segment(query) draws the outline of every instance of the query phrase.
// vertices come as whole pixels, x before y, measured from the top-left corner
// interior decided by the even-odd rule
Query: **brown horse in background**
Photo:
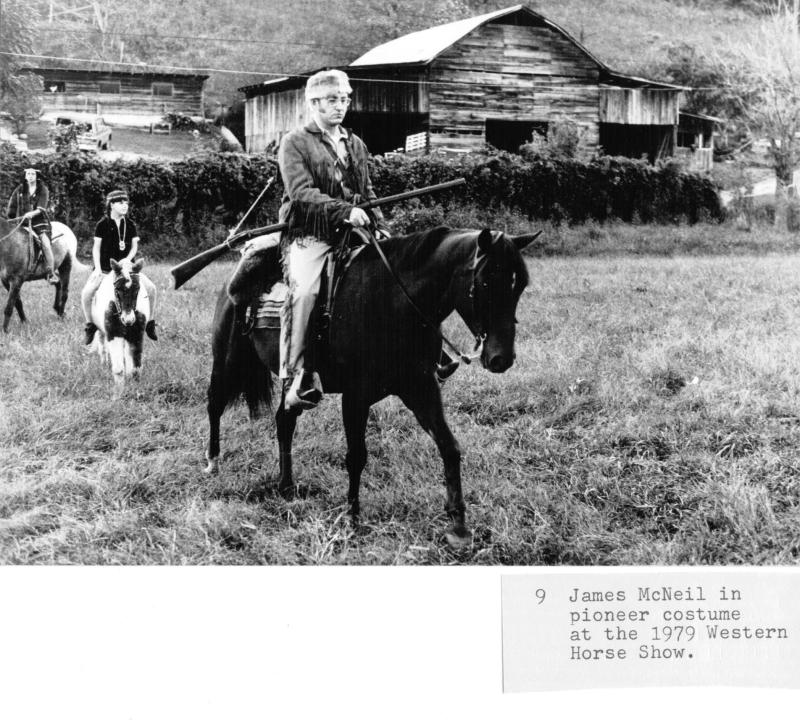
[[[443,461],[447,493],[446,510],[452,522],[446,537],[451,545],[459,546],[469,542],[461,482],[461,450],[445,419],[436,368],[443,342],[438,326],[455,310],[482,344],[480,363],[493,374],[507,371],[515,360],[515,314],[518,301],[528,282],[528,271],[520,251],[539,234],[513,237],[500,232],[440,228],[380,242],[382,250],[426,320],[414,309],[372,246],[364,248],[342,278],[333,304],[328,351],[317,364],[326,393],[342,393],[342,412],[347,443],[346,466],[349,478],[348,500],[354,520],[358,518],[360,477],[367,460],[365,433],[369,407],[389,395],[397,395],[436,442]],[[235,307],[223,288],[217,304],[213,326],[213,368],[208,394],[209,437],[207,473],[218,469],[220,419],[227,405],[243,394],[253,415],[262,403],[271,401],[271,372],[278,373],[278,329],[256,329],[245,336]],[[286,410],[282,396],[275,415],[280,455],[280,493],[286,497],[294,496],[291,448],[299,410]],[[281,278],[279,250],[275,248],[268,286]]]
[[[0,281],[8,292],[8,296],[4,311],[3,331],[7,332],[15,307],[21,322],[27,322],[20,293],[23,283],[35,280],[46,279],[47,273],[39,248],[38,239],[34,239],[19,221],[0,219]],[[63,223],[53,221],[51,241],[55,267],[59,274],[59,282],[54,286],[55,294],[53,307],[59,317],[63,316],[68,296],[70,278],[72,269],[87,269],[76,257],[77,241],[73,232]]]

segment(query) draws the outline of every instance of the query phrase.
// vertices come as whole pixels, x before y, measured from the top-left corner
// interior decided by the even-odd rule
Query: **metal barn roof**
[[[462,38],[477,28],[494,19],[522,10],[524,5],[516,5],[511,7],[478,16],[433,27],[405,35],[373,48],[351,63],[350,67],[365,66],[422,63],[428,63]]]

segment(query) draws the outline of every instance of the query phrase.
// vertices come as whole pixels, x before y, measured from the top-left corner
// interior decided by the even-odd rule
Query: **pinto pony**
[[[47,278],[47,273],[43,261],[37,258],[38,252],[38,240],[33,239],[28,231],[19,222],[0,219],[0,280],[8,293],[7,301],[4,310],[3,331],[7,332],[15,308],[21,322],[26,322],[27,318],[25,314],[21,297],[21,288],[24,282]],[[59,274],[59,281],[55,286],[55,295],[53,307],[59,317],[63,316],[68,296],[70,278],[72,269],[89,269],[76,259],[77,241],[73,232],[63,223],[53,221],[51,242],[55,268]]]
[[[455,310],[482,344],[480,364],[492,373],[506,372],[515,360],[515,311],[529,277],[521,250],[539,234],[510,237],[501,232],[440,228],[380,242],[380,246],[394,271],[387,269],[373,246],[366,247],[352,263],[340,283],[331,313],[331,329],[327,356],[317,364],[325,392],[342,393],[342,412],[347,444],[346,465],[349,478],[348,500],[354,520],[358,519],[360,478],[366,462],[365,430],[370,406],[391,394],[399,397],[435,442],[443,459],[446,488],[446,510],[452,523],[445,537],[455,547],[469,543],[461,481],[461,450],[444,417],[440,387],[434,373],[443,343],[439,325]],[[236,308],[223,289],[217,304],[213,327],[213,369],[208,394],[209,438],[206,472],[218,471],[220,416],[238,395],[244,395],[253,415],[271,396],[270,371],[278,373],[278,329],[256,329],[244,336]],[[276,414],[280,464],[279,492],[286,498],[294,495],[291,444],[300,410],[287,410],[282,396]],[[273,261],[274,282],[281,276],[277,247]],[[393,277],[396,273],[409,294],[408,298]]]
[[[117,390],[121,388],[127,378],[132,377],[138,379],[141,370],[143,341],[145,326],[149,318],[149,303],[147,295],[141,288],[140,277],[143,260],[118,262],[111,259],[112,271],[104,277],[93,299],[92,308],[92,320],[97,328],[89,350],[98,353],[102,361],[107,361],[110,365]]]

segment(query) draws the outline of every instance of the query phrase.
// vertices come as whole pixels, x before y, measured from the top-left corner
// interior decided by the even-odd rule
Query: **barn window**
[[[173,83],[161,82],[153,82],[151,86],[152,90],[152,95],[157,96],[165,96],[172,97],[174,89]]]
[[[543,121],[515,121],[491,119],[487,119],[485,125],[485,138],[486,142],[498,149],[514,152],[519,152],[520,146],[531,141],[534,133],[547,137],[548,123]]]
[[[58,93],[62,93],[66,92],[66,85],[65,81],[45,81],[45,91],[53,94]]]
[[[98,81],[98,89],[99,93],[104,94],[120,94],[120,81]]]

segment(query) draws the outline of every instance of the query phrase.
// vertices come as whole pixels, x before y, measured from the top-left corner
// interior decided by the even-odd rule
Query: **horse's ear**
[[[520,251],[526,247],[537,238],[542,233],[542,229],[533,234],[528,234],[513,236],[510,238],[516,248]]]
[[[488,252],[493,241],[493,235],[491,231],[487,227],[480,232],[478,239],[478,247],[480,251],[484,253]]]
[[[140,272],[144,264],[144,260],[140,258],[141,259],[139,259],[133,263],[131,270],[132,272],[136,273]]]
[[[111,268],[116,272],[120,272],[121,268],[121,266],[119,262],[112,258],[110,261]]]

